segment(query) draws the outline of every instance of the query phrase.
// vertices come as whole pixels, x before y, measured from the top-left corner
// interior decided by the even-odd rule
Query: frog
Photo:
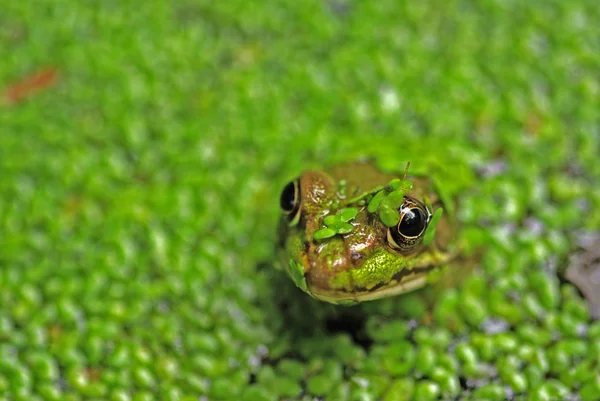
[[[426,176],[403,174],[381,170],[374,161],[356,161],[333,165],[327,168],[308,170],[286,184],[280,194],[281,215],[278,227],[278,248],[280,264],[300,289],[315,299],[334,304],[347,306],[406,293],[424,287],[437,272],[456,257],[459,249],[455,243],[456,229],[453,216],[443,212],[449,202],[436,188],[435,181]],[[377,201],[387,196],[396,202],[391,210],[377,212]],[[338,230],[327,227],[327,221]]]

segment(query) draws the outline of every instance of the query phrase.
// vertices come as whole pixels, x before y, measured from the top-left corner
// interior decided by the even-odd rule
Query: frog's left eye
[[[283,189],[281,193],[280,200],[280,206],[283,214],[287,216],[289,221],[291,225],[295,224],[299,220],[300,202],[300,183],[299,179],[295,179],[297,180],[290,181]]]
[[[431,218],[431,214],[425,205],[414,199],[406,197],[405,201],[399,210],[400,214],[400,218],[399,223],[395,226],[388,228],[387,236],[387,240],[391,247],[405,254],[412,253],[422,241],[423,235]]]

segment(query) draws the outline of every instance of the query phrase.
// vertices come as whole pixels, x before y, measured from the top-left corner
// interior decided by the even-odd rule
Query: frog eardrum
[[[414,198],[409,196],[404,196],[404,202],[399,210],[400,216],[399,222],[396,226],[388,228],[387,235],[387,240],[391,247],[404,255],[408,255],[415,252],[423,240],[423,235],[431,219],[432,214],[425,204]]]

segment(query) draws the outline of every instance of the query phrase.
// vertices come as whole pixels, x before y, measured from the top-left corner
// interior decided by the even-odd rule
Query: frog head
[[[412,188],[400,197],[393,211],[396,219],[391,223],[373,209],[371,201],[386,190],[388,184],[399,176],[381,172],[370,163],[351,163],[337,166],[321,171],[306,171],[300,177],[289,182],[282,191],[280,199],[282,214],[279,227],[280,249],[283,263],[296,285],[315,298],[337,304],[352,304],[403,293],[423,286],[431,272],[449,259],[448,246],[451,238],[448,219],[443,216],[437,223],[434,241],[424,241],[435,208],[441,206],[439,200],[427,178],[411,177]]]

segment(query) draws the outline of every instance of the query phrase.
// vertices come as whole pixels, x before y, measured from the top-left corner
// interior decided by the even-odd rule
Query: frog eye
[[[410,198],[406,197],[405,201],[399,210],[400,214],[400,219],[397,225],[389,228],[387,234],[388,243],[395,249],[403,253],[411,253],[422,241],[422,236],[431,218],[431,214],[425,205],[420,202]]]
[[[287,216],[292,225],[296,223],[299,219],[300,201],[300,183],[299,179],[295,179],[297,180],[290,181],[283,189],[280,196],[280,206],[283,214]]]

